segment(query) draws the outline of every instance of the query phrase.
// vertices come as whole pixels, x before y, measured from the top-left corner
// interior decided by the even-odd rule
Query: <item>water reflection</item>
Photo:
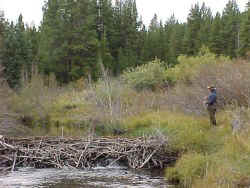
[[[125,188],[153,188],[157,187],[162,188],[169,187],[166,182],[161,175],[157,174],[153,174],[147,171],[139,171],[129,170],[125,167],[114,166],[110,167],[99,167],[89,170],[63,169],[42,169],[24,168],[17,171],[4,176],[0,176],[0,187],[23,188],[29,187],[44,188],[108,188],[116,187]]]

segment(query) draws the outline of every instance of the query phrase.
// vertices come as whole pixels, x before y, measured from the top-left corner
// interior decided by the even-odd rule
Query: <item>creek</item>
[[[115,164],[113,165],[104,167],[100,166],[92,169],[87,170],[83,169],[82,170],[65,168],[63,169],[46,169],[24,168],[20,168],[13,172],[4,175],[0,175],[0,187],[3,188],[69,188],[133,188],[162,188],[171,187],[163,177],[163,172],[156,171],[140,170],[132,170],[122,166]]]

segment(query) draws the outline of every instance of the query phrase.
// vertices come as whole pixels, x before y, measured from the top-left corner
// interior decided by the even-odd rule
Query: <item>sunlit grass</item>
[[[197,139],[196,133],[188,135],[194,139],[183,137],[187,142],[193,145],[192,147],[186,146],[187,150],[183,154],[174,167],[171,167],[166,170],[166,178],[175,181],[177,180],[185,187],[237,187],[237,185],[243,184],[250,180],[249,176],[250,172],[250,140],[249,133],[247,136],[246,132],[239,133],[235,135],[232,132],[229,120],[226,113],[221,113],[219,116],[219,126],[215,128],[210,128],[206,130],[204,134],[202,134],[202,139]],[[194,140],[199,142],[191,142],[188,140],[194,141]],[[177,143],[181,143],[180,139]]]

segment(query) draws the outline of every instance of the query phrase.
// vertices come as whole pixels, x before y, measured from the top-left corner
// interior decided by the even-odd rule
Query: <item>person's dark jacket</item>
[[[213,90],[209,96],[208,98],[207,105],[211,106],[212,105],[216,104],[217,100],[217,97],[216,90]]]

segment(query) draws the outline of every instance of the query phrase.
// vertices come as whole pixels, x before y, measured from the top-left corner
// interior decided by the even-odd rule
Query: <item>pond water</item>
[[[3,188],[48,188],[97,188],[139,188],[161,188],[172,187],[164,180],[163,176],[159,172],[155,173],[147,171],[130,170],[125,167],[117,166],[112,166],[110,167],[97,167],[90,170],[64,169],[43,169],[25,168],[21,168],[14,172],[4,175],[0,175],[0,187]]]

